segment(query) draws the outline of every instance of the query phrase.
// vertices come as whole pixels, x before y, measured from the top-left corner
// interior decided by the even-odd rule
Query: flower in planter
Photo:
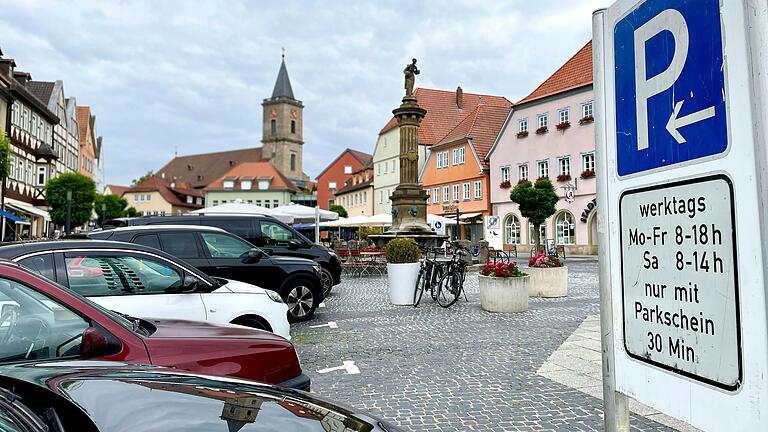
[[[513,277],[520,277],[527,276],[517,266],[516,262],[499,262],[494,264],[489,262],[485,266],[481,271],[481,275],[491,277],[498,277],[502,278]]]
[[[571,125],[569,121],[565,121],[560,123],[559,122],[556,126],[556,129],[561,131],[566,129],[570,127]]]
[[[529,260],[529,266],[531,267],[544,268],[563,267],[563,262],[556,257],[543,253],[536,255]]]
[[[519,180],[517,184],[521,184],[529,181],[528,180],[527,178],[526,178],[522,178],[524,179]]]
[[[585,171],[581,173],[581,178],[584,179],[591,178],[595,176],[595,172],[592,170],[585,170]]]
[[[505,189],[509,189],[511,186],[511,184],[509,180],[506,180],[500,183],[500,188]]]
[[[517,139],[518,138],[523,138],[528,136],[529,134],[529,132],[527,131],[521,131],[516,134]]]
[[[579,120],[579,124],[582,125],[586,124],[591,123],[594,121],[594,117],[592,115],[588,115]]]
[[[570,174],[561,174],[557,176],[557,181],[561,182],[565,182],[571,180],[571,178]]]
[[[543,127],[539,127],[536,131],[536,134],[543,134],[548,132],[548,128],[545,126],[541,126]]]

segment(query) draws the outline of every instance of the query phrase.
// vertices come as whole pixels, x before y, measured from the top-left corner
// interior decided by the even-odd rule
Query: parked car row
[[[331,254],[326,265],[302,257],[282,256],[275,249],[265,251],[226,230],[201,224],[130,226],[90,233],[89,238],[46,241],[0,247],[0,431],[146,431],[273,430],[278,425],[285,431],[314,430],[396,431],[391,425],[298,391],[310,389],[310,378],[303,372],[297,353],[290,341],[290,321],[308,320],[327,293],[324,280],[339,283]]]

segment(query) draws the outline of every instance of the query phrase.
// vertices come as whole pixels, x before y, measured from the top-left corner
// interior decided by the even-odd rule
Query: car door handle
[[[216,266],[215,269],[220,270],[227,270],[231,268],[227,266],[226,266]]]

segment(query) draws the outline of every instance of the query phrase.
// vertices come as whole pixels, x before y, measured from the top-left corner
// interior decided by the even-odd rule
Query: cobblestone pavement
[[[493,314],[480,310],[477,275],[469,273],[465,286],[469,301],[461,301],[448,309],[443,309],[426,296],[419,308],[389,305],[386,277],[349,278],[336,288],[312,321],[293,325],[292,334],[305,371],[312,379],[313,391],[339,402],[359,408],[390,421],[409,431],[571,431],[602,430],[602,405],[599,399],[537,374],[538,369],[587,317],[598,313],[597,263],[593,261],[571,261],[569,265],[569,296],[561,299],[531,299],[528,312],[517,314]],[[633,413],[631,419],[632,429],[642,431],[675,430]],[[316,371],[342,366],[344,361],[353,361],[360,374],[349,374],[342,368],[324,373]],[[333,321],[339,328],[313,327]]]

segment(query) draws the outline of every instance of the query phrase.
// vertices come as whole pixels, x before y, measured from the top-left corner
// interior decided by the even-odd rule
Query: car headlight
[[[314,265],[313,267],[316,273],[316,274],[320,275],[322,271],[322,267],[319,265]]]
[[[283,300],[277,292],[269,290],[265,290],[266,293],[270,299],[274,301],[279,303],[283,303]]]

